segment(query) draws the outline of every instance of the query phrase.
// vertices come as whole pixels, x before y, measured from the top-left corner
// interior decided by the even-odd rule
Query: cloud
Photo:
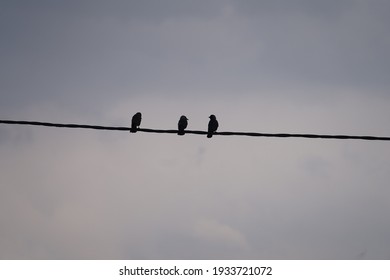
[[[38,3],[31,5],[9,5],[2,20],[4,43],[2,50],[2,102],[20,107],[31,103],[38,103],[50,99],[68,107],[77,107],[79,111],[92,106],[90,100],[94,99],[94,107],[103,110],[105,105],[119,102],[124,97],[156,94],[170,99],[179,96],[190,97],[195,94],[223,96],[246,92],[257,92],[280,87],[303,90],[306,85],[334,87],[340,86],[387,92],[388,86],[387,74],[388,20],[380,11],[386,10],[387,4],[369,5],[356,1],[335,1],[324,3],[310,1],[259,3],[251,1],[209,2],[202,5],[189,1],[169,5],[156,2],[152,5],[139,2],[126,2],[118,1],[108,4],[103,1],[89,2],[60,4]]]
[[[248,249],[248,245],[244,236],[238,230],[234,229],[227,225],[221,224],[215,221],[204,220],[200,220],[195,224],[193,232],[195,236],[202,238],[209,242],[214,243],[221,243],[225,247],[237,247],[244,250]]]
[[[206,130],[209,114],[217,115],[221,131],[238,131],[367,135],[390,136],[387,67],[388,33],[387,3],[366,4],[360,1],[206,1],[201,5],[196,1],[149,2],[137,1],[72,1],[64,3],[40,1],[33,4],[19,2],[3,3],[0,30],[4,43],[1,47],[0,106],[3,118],[123,126],[129,126],[131,116],[138,111],[143,112],[142,128],[176,129],[179,117],[184,113],[189,119],[188,129]],[[155,259],[206,258],[309,259],[388,258],[389,229],[385,213],[389,212],[387,190],[389,159],[387,142],[292,139],[217,136],[210,139],[197,135],[178,136],[173,135],[0,125],[0,223],[0,258],[33,259]]]

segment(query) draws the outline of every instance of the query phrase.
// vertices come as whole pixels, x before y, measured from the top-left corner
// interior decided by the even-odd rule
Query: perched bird
[[[132,118],[130,132],[134,133],[138,131],[137,130],[141,123],[142,118],[142,114],[139,112],[137,112]]]
[[[188,120],[186,116],[182,115],[179,120],[178,125],[178,135],[184,135],[185,133],[184,131],[188,124]]]
[[[210,115],[210,120],[208,124],[208,131],[207,138],[211,138],[213,134],[217,130],[219,125],[215,115]]]

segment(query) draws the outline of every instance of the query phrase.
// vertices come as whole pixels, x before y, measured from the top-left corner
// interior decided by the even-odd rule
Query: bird
[[[185,131],[184,131],[188,124],[188,118],[186,116],[182,115],[179,120],[178,125],[178,135],[184,135],[185,133]]]
[[[134,133],[138,131],[137,130],[141,123],[142,118],[142,114],[139,112],[137,112],[137,113],[133,115],[131,122],[131,125],[130,132]]]
[[[209,116],[210,120],[208,124],[208,131],[207,138],[211,138],[213,134],[217,130],[219,125],[215,115],[214,116],[213,114]]]

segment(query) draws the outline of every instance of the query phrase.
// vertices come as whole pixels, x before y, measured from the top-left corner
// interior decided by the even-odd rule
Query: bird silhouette
[[[210,120],[208,124],[208,131],[207,138],[211,138],[213,134],[217,130],[219,125],[215,115],[210,115]]]
[[[184,131],[188,124],[188,120],[186,116],[182,115],[179,120],[178,125],[178,135],[184,135],[185,133],[185,131]]]
[[[139,112],[137,112],[137,113],[133,115],[131,122],[131,125],[130,132],[134,133],[137,132],[139,126],[140,126],[142,118],[142,114]]]

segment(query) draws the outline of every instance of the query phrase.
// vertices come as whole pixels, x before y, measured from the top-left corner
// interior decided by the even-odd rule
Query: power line
[[[283,133],[268,133],[246,132],[216,132],[212,135],[232,136],[234,135],[239,136],[262,137],[273,137],[286,138],[290,137],[299,138],[311,138],[334,139],[344,139],[367,140],[371,140],[390,141],[390,137],[372,136],[364,136],[342,135],[334,135],[312,134]],[[126,131],[130,131],[130,127],[126,127],[120,126],[121,127],[91,125],[73,124],[50,123],[48,122],[26,121],[0,120],[0,124],[14,124],[23,125],[44,126],[48,127],[69,128],[91,129],[100,130],[109,130]],[[139,128],[136,130],[140,132],[153,133],[166,133],[177,134],[178,130],[149,129],[147,128]],[[206,135],[208,131],[189,130],[185,130],[185,134],[193,134]]]

